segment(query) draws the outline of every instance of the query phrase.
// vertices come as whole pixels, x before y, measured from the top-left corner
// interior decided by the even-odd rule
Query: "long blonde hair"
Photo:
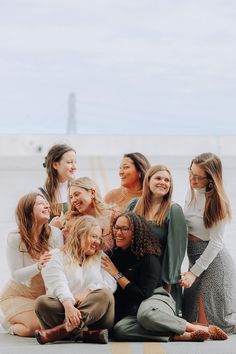
[[[216,155],[212,153],[208,152],[209,153],[203,153],[195,157],[191,162],[190,169],[193,163],[195,164],[204,171],[208,179],[208,183],[206,187],[206,193],[205,191],[206,200],[203,218],[204,224],[206,228],[209,228],[221,220],[226,219],[231,220],[231,210],[229,201],[224,190],[223,184],[223,180],[222,165],[220,158]],[[192,202],[194,199],[194,193],[193,188],[191,188],[192,196]]]
[[[142,195],[138,201],[133,211],[137,214],[145,217],[145,216],[152,207],[152,202],[151,204],[152,197],[152,193],[150,189],[149,183],[152,176],[156,173],[160,171],[165,171],[169,174],[170,178],[170,188],[167,194],[163,196],[160,207],[154,216],[152,221],[160,225],[162,225],[169,210],[171,205],[173,186],[173,181],[172,176],[168,168],[164,165],[154,165],[147,171],[144,179]]]
[[[81,265],[88,261],[91,257],[86,257],[86,253],[88,249],[90,244],[89,240],[89,236],[93,227],[100,226],[99,221],[95,218],[89,215],[85,215],[78,218],[73,224],[69,232],[69,234],[64,247],[63,246],[63,251],[67,256],[69,263],[76,265]],[[97,258],[97,253],[92,257],[96,256]],[[102,249],[102,243],[101,246]]]
[[[70,183],[69,192],[71,187],[79,187],[85,189],[86,191],[93,190],[94,192],[94,197],[92,201],[92,202],[96,217],[103,216],[108,216],[110,212],[108,211],[113,210],[105,204],[102,199],[99,187],[98,186],[90,177],[81,177],[74,180]],[[79,216],[81,215],[71,204],[70,199],[69,201],[69,212],[68,210],[69,217]]]

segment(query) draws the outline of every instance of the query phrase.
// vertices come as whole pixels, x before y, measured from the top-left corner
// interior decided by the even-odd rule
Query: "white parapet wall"
[[[95,135],[45,135],[13,135],[0,135],[0,156],[14,156],[45,155],[50,147],[56,143],[66,143],[74,147],[80,156],[108,156],[121,155],[124,153],[138,151],[148,155],[188,155],[192,156],[205,151],[210,151],[220,155],[236,155],[236,136],[201,136],[193,135],[189,136],[161,135]]]

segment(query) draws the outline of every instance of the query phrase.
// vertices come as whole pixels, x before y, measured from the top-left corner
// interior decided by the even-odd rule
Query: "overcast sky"
[[[236,134],[236,0],[230,0],[86,0],[0,0],[0,133],[53,133],[60,134],[66,132],[68,112],[68,99],[70,92],[75,92],[76,98],[77,133],[138,134]]]

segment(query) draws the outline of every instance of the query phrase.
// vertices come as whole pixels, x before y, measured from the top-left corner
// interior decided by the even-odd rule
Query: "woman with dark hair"
[[[46,157],[43,166],[46,168],[47,176],[44,187],[40,187],[39,189],[47,199],[50,205],[51,213],[51,219],[50,224],[57,227],[62,228],[64,219],[63,218],[63,214],[67,211],[68,207],[67,202],[68,190],[68,186],[69,182],[73,179],[77,169],[76,153],[74,149],[69,146],[65,144],[56,144],[51,147]]]
[[[125,213],[118,216],[115,220],[113,226],[113,234],[116,246],[109,257],[104,255],[102,262],[103,267],[116,279],[118,286],[115,296],[115,315],[116,323],[113,329],[113,333],[115,338],[122,341],[167,341],[170,339],[177,341],[183,340],[188,341],[202,341],[213,337],[219,329],[214,327],[208,329],[207,327],[192,324],[177,316],[175,310],[175,303],[170,294],[161,287],[161,268],[159,260],[160,250],[159,244],[157,238],[153,236],[150,227],[144,218],[132,213]]]
[[[223,329],[226,333],[231,333],[235,332],[236,319],[236,272],[234,263],[230,255],[226,249],[223,241],[226,223],[230,220],[231,216],[230,204],[228,199],[224,190],[223,181],[222,164],[220,158],[212,153],[202,153],[191,161],[189,172],[190,189],[187,193],[184,212],[188,228],[188,247],[189,271],[182,274],[182,278],[179,283],[185,288],[184,293],[184,299],[183,314],[187,320],[194,321],[198,321],[207,324],[215,324]]]
[[[121,212],[124,211],[127,204],[131,199],[135,197],[139,197],[142,193],[142,189],[144,177],[146,172],[150,166],[150,164],[146,157],[142,154],[138,152],[124,154],[123,158],[120,164],[119,174],[121,181],[121,187],[112,190],[107,193],[104,199],[106,203],[116,206]]]
[[[40,193],[29,193],[21,198],[18,203],[16,210],[16,217],[18,226],[18,230],[10,233],[7,239],[7,259],[12,278],[7,284],[1,293],[0,298],[0,306],[5,318],[2,324],[10,334],[15,334],[21,336],[33,336],[36,329],[41,328],[34,311],[35,299],[46,292],[41,274],[41,270],[49,260],[51,256],[50,249],[63,246],[63,237],[60,230],[48,224],[50,213],[49,204]]]

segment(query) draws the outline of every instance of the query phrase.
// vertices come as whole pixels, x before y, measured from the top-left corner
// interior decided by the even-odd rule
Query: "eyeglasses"
[[[118,227],[120,226],[115,225],[114,227],[113,225],[113,230],[114,232],[118,232],[120,230],[121,233],[124,234],[125,234],[129,231],[131,230],[127,227],[125,226]]]
[[[192,170],[190,169],[192,168],[188,168],[189,174],[189,176],[193,178],[197,182],[201,181],[205,179],[209,179],[208,178],[207,176],[200,176],[193,174]]]

